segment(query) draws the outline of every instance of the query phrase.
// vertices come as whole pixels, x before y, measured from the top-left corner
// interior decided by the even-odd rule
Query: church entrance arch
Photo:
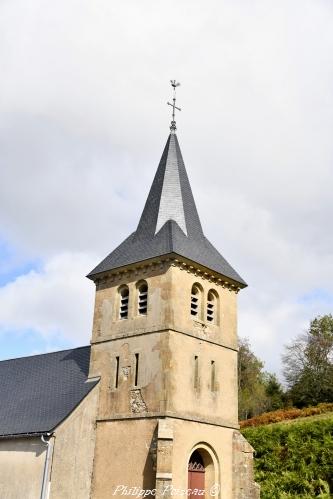
[[[216,491],[216,484],[219,484],[218,465],[217,459],[215,454],[209,446],[205,444],[199,444],[193,448],[188,463],[188,489],[190,489],[188,497],[191,499],[209,498],[211,499],[211,491],[213,487],[215,497],[219,498],[220,494],[218,488]]]

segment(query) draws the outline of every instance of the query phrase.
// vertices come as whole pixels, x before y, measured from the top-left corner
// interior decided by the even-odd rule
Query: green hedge
[[[243,435],[255,449],[255,478],[261,487],[261,499],[273,499],[296,498],[308,499],[319,498],[323,499],[333,498],[333,414],[330,418],[311,421],[295,422],[287,424],[279,423],[267,426],[248,428],[242,430]]]

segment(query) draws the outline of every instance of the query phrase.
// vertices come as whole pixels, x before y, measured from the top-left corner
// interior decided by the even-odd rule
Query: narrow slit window
[[[116,390],[118,388],[119,378],[119,356],[116,356],[116,360],[115,373],[115,386]]]
[[[213,323],[215,322],[215,315],[216,309],[215,311],[216,305],[215,307],[216,298],[213,292],[211,290],[208,294],[207,301],[207,321]]]
[[[147,315],[148,303],[148,287],[147,283],[142,283],[138,288],[138,311],[139,315]]]
[[[138,386],[138,381],[139,365],[139,355],[137,352],[135,355],[135,380],[134,385],[135,387]]]
[[[211,390],[212,392],[215,391],[215,361],[211,361]]]
[[[120,289],[120,319],[126,319],[128,318],[129,300],[129,290],[127,286],[124,286],[124,287]]]
[[[194,387],[195,389],[198,388],[199,377],[198,362],[198,356],[195,356],[194,359]]]
[[[200,299],[200,291],[198,287],[194,285],[192,286],[191,295],[191,315],[196,317],[199,315]]]

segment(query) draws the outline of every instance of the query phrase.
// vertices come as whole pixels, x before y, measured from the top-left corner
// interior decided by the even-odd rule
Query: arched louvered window
[[[119,315],[120,319],[127,319],[128,317],[129,303],[129,290],[128,286],[124,285],[119,289],[120,299],[120,306]]]
[[[211,290],[208,292],[207,299],[207,304],[206,317],[207,321],[213,324],[217,324],[218,320],[218,296],[216,292],[217,291]]]
[[[144,281],[138,284],[138,314],[141,315],[147,315],[148,305],[148,287],[147,283]]]
[[[191,292],[191,297],[190,312],[192,316],[201,319],[202,290],[201,289],[198,284],[194,284],[192,287]]]

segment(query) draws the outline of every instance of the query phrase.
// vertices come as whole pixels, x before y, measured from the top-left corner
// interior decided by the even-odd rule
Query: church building
[[[0,499],[109,499],[113,497],[172,497],[177,498],[216,497],[220,499],[252,499],[259,497],[259,489],[253,478],[253,450],[239,432],[237,370],[237,295],[247,284],[204,235],[176,134],[176,125],[173,113],[169,136],[136,230],[87,275],[96,287],[96,293],[91,346],[0,362]],[[175,112],[175,96],[172,105]]]

